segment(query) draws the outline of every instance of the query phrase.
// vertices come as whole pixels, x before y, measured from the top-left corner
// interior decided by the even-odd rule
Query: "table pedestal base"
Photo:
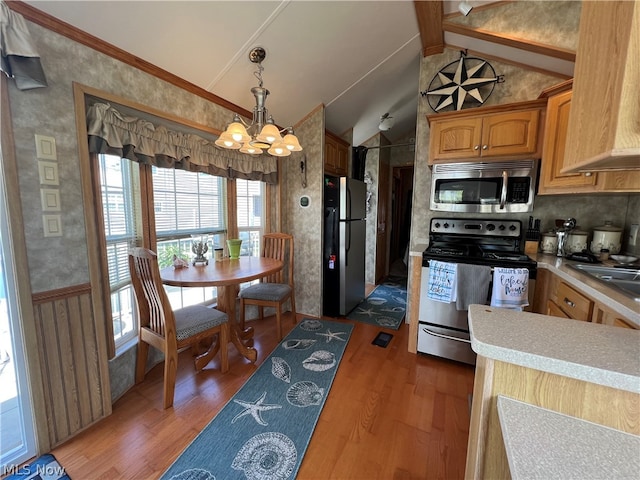
[[[218,289],[218,309],[226,313],[229,319],[230,329],[230,340],[242,356],[243,356],[253,363],[257,360],[257,351],[253,346],[253,337],[254,331],[253,327],[249,327],[242,331],[237,324],[235,312],[237,293],[239,289],[237,285],[229,285]]]

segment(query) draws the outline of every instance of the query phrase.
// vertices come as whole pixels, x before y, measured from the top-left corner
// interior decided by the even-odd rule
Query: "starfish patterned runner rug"
[[[374,289],[368,297],[347,314],[348,319],[354,320],[379,326],[380,327],[398,330],[406,314],[407,289],[406,285],[407,279],[402,277],[390,277]]]
[[[180,455],[161,478],[178,480],[277,479],[295,478],[327,397],[353,328],[351,324],[304,318],[276,348],[233,397]]]

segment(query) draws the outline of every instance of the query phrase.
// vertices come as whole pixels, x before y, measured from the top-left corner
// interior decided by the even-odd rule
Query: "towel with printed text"
[[[529,270],[525,268],[516,268],[494,267],[491,302],[491,306],[522,310],[523,307],[529,305],[528,298]]]
[[[428,290],[428,298],[445,303],[450,303],[456,301],[457,295],[457,264],[432,260],[430,260],[429,265]]]

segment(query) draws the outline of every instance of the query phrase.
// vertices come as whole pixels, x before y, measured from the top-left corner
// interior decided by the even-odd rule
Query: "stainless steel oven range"
[[[457,310],[456,303],[444,303],[428,298],[429,263],[433,260],[454,263],[485,265],[493,267],[527,268],[529,272],[529,282],[528,291],[530,304],[534,292],[537,263],[523,253],[524,244],[522,224],[519,220],[452,218],[440,218],[431,218],[428,248],[423,253],[423,265],[421,279],[418,338],[418,352],[434,355],[474,365],[476,356],[471,348],[467,314],[467,310]],[[491,285],[486,303],[489,304]]]

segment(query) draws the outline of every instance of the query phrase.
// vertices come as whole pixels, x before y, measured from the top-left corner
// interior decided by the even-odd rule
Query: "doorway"
[[[18,465],[36,455],[35,438],[23,340],[22,331],[17,305],[16,285],[9,229],[8,209],[6,203],[4,171],[0,165],[0,423],[2,427],[0,431],[0,471],[7,472],[12,465]]]
[[[391,187],[392,209],[392,226],[389,257],[390,267],[389,275],[400,276],[407,276],[408,252],[410,235],[414,169],[413,165],[405,166],[393,167]]]

